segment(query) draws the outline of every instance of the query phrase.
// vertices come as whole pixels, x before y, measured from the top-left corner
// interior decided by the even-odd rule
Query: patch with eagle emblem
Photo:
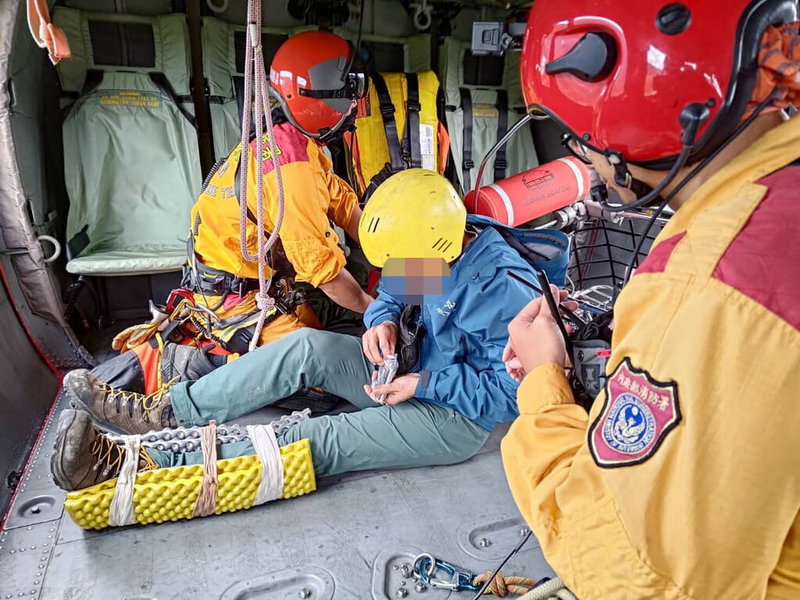
[[[611,468],[635,465],[644,462],[654,454],[669,432],[681,422],[677,385],[674,381],[660,382],[653,379],[648,372],[634,367],[626,357],[607,380],[605,388],[605,402],[600,414],[589,429],[589,444],[592,456],[600,467]]]

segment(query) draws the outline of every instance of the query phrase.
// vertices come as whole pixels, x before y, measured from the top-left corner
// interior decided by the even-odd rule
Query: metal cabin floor
[[[402,566],[423,551],[478,573],[492,568],[519,542],[524,524],[512,500],[502,468],[499,446],[505,427],[495,432],[479,455],[460,465],[392,471],[364,472],[319,480],[317,491],[307,496],[268,503],[253,509],[187,521],[86,532],[78,528],[63,510],[64,495],[52,482],[48,468],[58,414],[67,402],[61,397],[27,468],[4,529],[0,533],[0,599],[39,598],[50,600],[283,599],[387,599],[402,598],[401,586],[409,593],[404,598],[436,600],[470,598],[473,593],[430,589],[418,593],[412,580],[402,578]],[[503,570],[505,574],[538,578],[554,576],[533,537]],[[258,412],[238,422],[266,422],[278,414],[274,409]]]

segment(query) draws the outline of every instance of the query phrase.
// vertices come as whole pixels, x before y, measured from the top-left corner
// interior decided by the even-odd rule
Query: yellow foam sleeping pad
[[[138,524],[158,523],[192,518],[203,479],[203,465],[193,465],[155,469],[137,474],[133,494],[134,513]],[[249,508],[253,506],[262,476],[262,463],[256,454],[217,461],[218,486],[214,514],[220,514]],[[110,508],[117,482],[115,478],[88,488],[66,494],[65,509],[76,524],[82,528],[99,530],[108,527]],[[280,448],[284,472],[283,489],[283,499],[304,495],[317,489],[309,440],[303,439]]]

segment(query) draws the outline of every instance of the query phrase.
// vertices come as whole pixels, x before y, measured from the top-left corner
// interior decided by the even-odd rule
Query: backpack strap
[[[405,168],[405,164],[402,158],[398,132],[394,115],[396,110],[393,104],[384,79],[380,73],[375,73],[372,77],[374,86],[379,100],[379,107],[383,122],[389,152],[391,168],[393,172],[397,172]]]
[[[463,190],[466,195],[471,189],[470,172],[474,165],[472,158],[473,115],[471,94],[468,88],[460,88],[461,106],[463,115],[462,136],[463,143],[462,162],[462,166]]]
[[[497,92],[497,102],[496,106],[498,110],[497,137],[498,142],[506,135],[508,127],[508,102],[507,93],[504,89]],[[505,179],[508,165],[506,158],[506,147],[502,146],[497,152],[495,156],[494,167],[494,181]]]

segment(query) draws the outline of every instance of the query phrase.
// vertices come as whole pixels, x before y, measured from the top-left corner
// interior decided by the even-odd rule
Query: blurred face
[[[588,159],[592,167],[605,184],[610,195],[618,195],[622,204],[628,204],[637,200],[636,194],[629,189],[622,186],[617,185],[614,178],[615,172],[614,167],[605,156],[589,149],[586,149]]]

